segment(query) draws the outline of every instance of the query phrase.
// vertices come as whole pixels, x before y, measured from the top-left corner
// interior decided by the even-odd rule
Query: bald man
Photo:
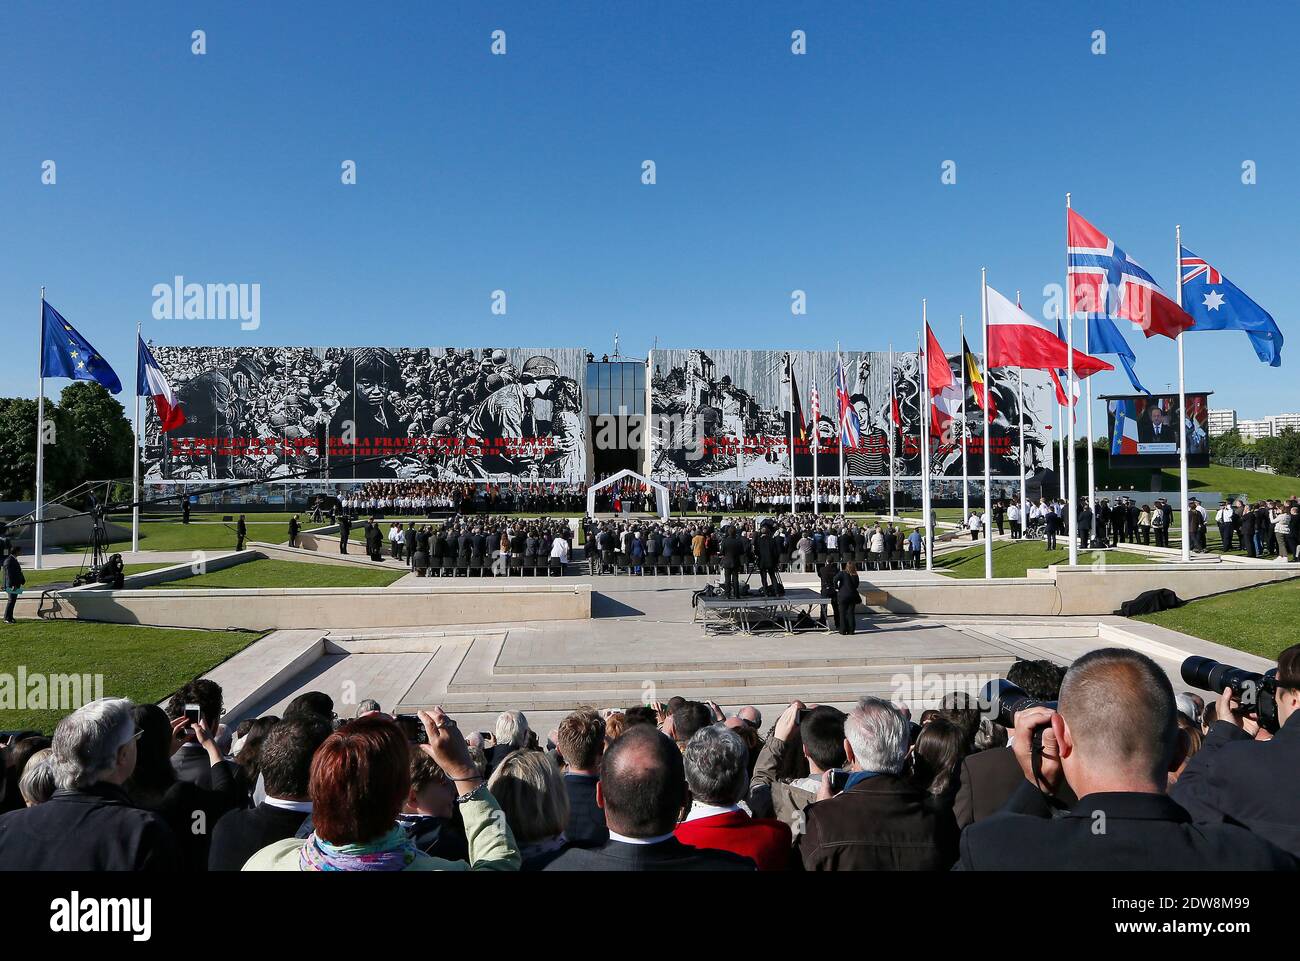
[[[687,796],[683,759],[674,742],[649,725],[636,725],[617,738],[602,757],[595,801],[604,812],[610,839],[595,848],[569,847],[562,850],[541,869],[549,871],[738,871],[756,869],[753,860],[726,851],[698,849],[681,843],[673,835]]]
[[[1013,748],[1026,780],[1001,813],[967,827],[961,837],[958,870],[1294,870],[1296,860],[1261,837],[1233,824],[1194,824],[1187,811],[1165,795],[1168,773],[1182,761],[1173,690],[1163,670],[1149,657],[1129,649],[1111,648],[1092,651],[1073,663],[1062,684],[1057,712],[1040,706],[1016,714]],[[1064,817],[1052,818],[1040,792],[1051,794],[1068,783],[1079,799]]]

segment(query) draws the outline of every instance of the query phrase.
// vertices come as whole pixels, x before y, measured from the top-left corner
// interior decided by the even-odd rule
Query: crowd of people
[[[1295,870],[1300,852],[1300,792],[1294,790],[1300,738],[1300,644],[1278,658],[1275,731],[1271,734],[1229,688],[1208,704],[1193,691],[1176,694],[1165,672],[1142,652],[1116,648],[1091,651],[1064,669],[1049,661],[1016,661],[1006,675],[1031,700],[1010,718],[972,693],[957,691],[914,719],[907,705],[865,695],[847,710],[795,701],[768,727],[754,706],[727,715],[715,702],[683,699],[619,708],[578,708],[541,736],[520,710],[503,711],[491,731],[464,731],[442,709],[392,716],[374,701],[361,701],[351,719],[339,720],[331,697],[317,691],[298,695],[282,713],[223,725],[222,690],[211,680],[190,681],[162,707],[119,699],[96,700],[62,718],[51,737],[22,732],[4,746],[0,798],[0,867],[15,870],[221,871],[234,870],[343,871],[452,870],[501,871],[794,871],[996,869]]]
[[[528,518],[486,515],[457,515],[441,522],[418,524],[414,521],[383,521],[373,517],[365,522],[360,537],[371,560],[382,561],[386,556],[405,563],[419,576],[469,575],[504,576],[523,568],[535,574],[540,568],[553,577],[563,574],[572,549],[573,529],[567,520],[547,517]],[[339,526],[340,553],[347,554],[353,526],[344,515]],[[294,546],[296,518],[290,521],[290,545]]]
[[[353,517],[368,515],[394,515],[424,517],[450,512],[469,513],[547,513],[584,511],[586,506],[586,486],[581,484],[555,482],[522,484],[476,484],[458,481],[373,481],[354,487],[340,487],[334,503],[324,505],[314,516],[320,521],[333,506],[335,514],[341,512]]]

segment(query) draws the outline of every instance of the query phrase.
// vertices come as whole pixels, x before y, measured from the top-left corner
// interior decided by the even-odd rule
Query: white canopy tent
[[[644,476],[630,469],[625,469],[589,487],[587,493],[587,516],[594,516],[595,497],[598,491],[606,487],[619,483],[624,479],[630,477],[647,485],[654,491],[660,520],[667,520],[669,516],[669,492],[667,487]]]

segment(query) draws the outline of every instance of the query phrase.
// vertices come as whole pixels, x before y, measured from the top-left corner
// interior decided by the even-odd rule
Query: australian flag
[[[76,380],[94,380],[114,394],[121,393],[121,382],[112,368],[87,340],[78,333],[50,303],[44,301],[43,318],[41,375],[45,377],[58,377]]]
[[[1283,337],[1272,317],[1217,270],[1185,247],[1180,247],[1180,267],[1182,275],[1182,297],[1184,308],[1195,320],[1194,331],[1219,330],[1240,330],[1246,332],[1260,360],[1274,367],[1280,366]]]

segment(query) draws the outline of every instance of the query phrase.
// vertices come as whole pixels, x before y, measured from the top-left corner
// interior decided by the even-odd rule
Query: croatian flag
[[[143,340],[138,335],[138,363],[137,396],[147,396],[152,398],[164,433],[178,428],[185,423],[186,417],[171,387],[164,376],[157,362]]]
[[[856,410],[850,402],[850,396],[847,386],[844,365],[841,360],[837,363],[836,384],[836,393],[839,416],[841,447],[845,449],[857,449],[861,442],[861,427]]]
[[[1195,326],[1194,319],[1165,294],[1150,274],[1104,234],[1074,211],[1069,208],[1067,234],[1067,275],[1071,288],[1068,294],[1070,309],[1077,315],[1128,320],[1148,338],[1159,333],[1174,340],[1183,330]]]
[[[1137,402],[1133,399],[1119,399],[1110,402],[1114,425],[1111,449],[1112,455],[1136,455],[1138,451]]]

